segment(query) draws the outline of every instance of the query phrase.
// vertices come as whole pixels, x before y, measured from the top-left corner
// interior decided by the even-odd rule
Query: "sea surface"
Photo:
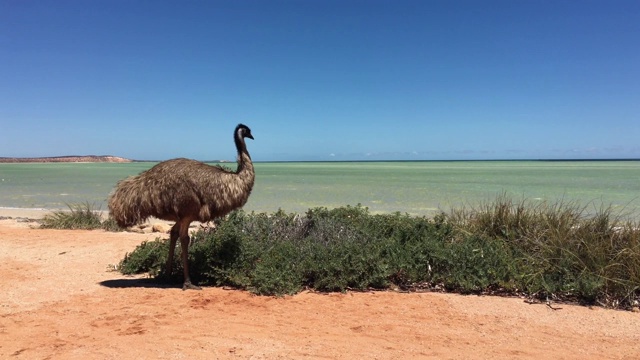
[[[626,217],[640,218],[640,161],[427,161],[399,162],[273,162],[255,163],[256,183],[244,211],[272,212],[282,209],[287,212],[302,212],[315,207],[335,207],[361,204],[374,213],[398,212],[427,216],[459,206],[473,207],[505,194],[517,201],[524,199],[533,202],[575,202],[585,207],[586,211],[595,211],[603,206],[609,206]],[[89,203],[102,210],[107,210],[106,202],[109,194],[119,180],[139,173],[153,166],[153,162],[128,163],[34,163],[0,164],[0,208],[66,209],[69,204]],[[224,164],[234,169],[235,164]]]

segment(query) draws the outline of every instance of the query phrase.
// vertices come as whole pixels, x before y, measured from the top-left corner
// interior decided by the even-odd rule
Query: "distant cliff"
[[[23,158],[4,157],[0,157],[0,163],[41,163],[64,162],[92,162],[125,163],[132,162],[132,160],[120,157],[112,156],[101,156],[88,155],[84,156],[71,156],[49,157]]]

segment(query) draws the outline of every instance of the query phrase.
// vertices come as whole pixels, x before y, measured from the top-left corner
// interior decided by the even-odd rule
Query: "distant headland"
[[[48,157],[18,158],[20,157],[0,157],[0,163],[52,163],[56,162],[73,163],[87,162],[94,163],[126,163],[133,162],[133,160],[115,156],[106,155],[106,156],[85,155],[83,156],[70,156]]]

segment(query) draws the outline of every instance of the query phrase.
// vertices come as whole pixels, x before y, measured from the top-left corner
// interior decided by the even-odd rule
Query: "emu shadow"
[[[178,283],[168,282],[164,279],[150,278],[144,278],[142,279],[135,278],[131,279],[121,279],[107,280],[99,282],[100,285],[109,288],[144,288],[167,289],[182,288],[182,285]]]

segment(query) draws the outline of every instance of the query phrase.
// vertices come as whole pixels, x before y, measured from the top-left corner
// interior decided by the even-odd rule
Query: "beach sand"
[[[255,296],[245,291],[206,287],[201,291],[182,291],[179,284],[163,286],[145,281],[145,276],[128,277],[110,269],[142,241],[155,239],[159,234],[114,233],[101,231],[33,229],[34,224],[5,218],[0,224],[0,358],[29,359],[296,359],[304,358],[341,359],[387,359],[410,358],[443,359],[640,359],[640,313],[558,304],[559,310],[553,310],[543,304],[528,305],[523,299],[449,294],[380,292],[319,294],[310,292],[280,298]]]

